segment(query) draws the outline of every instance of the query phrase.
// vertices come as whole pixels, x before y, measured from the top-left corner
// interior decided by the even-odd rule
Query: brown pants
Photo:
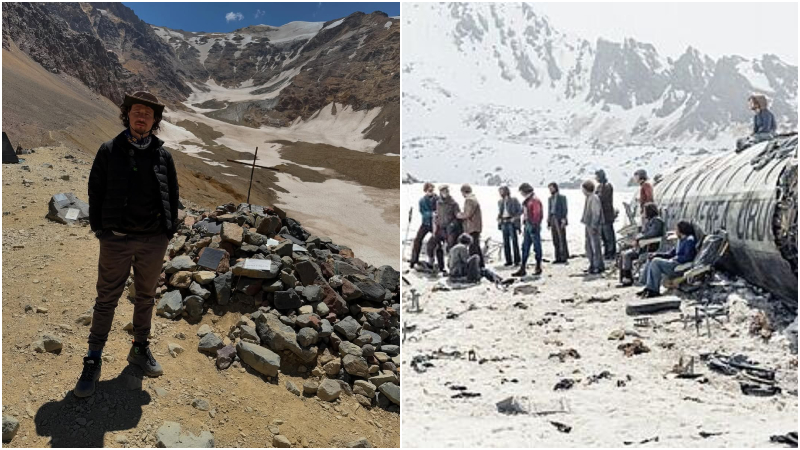
[[[169,240],[165,234],[147,237],[141,237],[130,235],[118,236],[108,229],[100,238],[100,252],[98,266],[97,294],[89,338],[89,350],[102,350],[107,340],[113,321],[115,310],[133,264],[134,272],[135,302],[134,306],[133,325],[134,340],[138,342],[146,342],[151,328],[152,310],[154,306],[157,285]]]

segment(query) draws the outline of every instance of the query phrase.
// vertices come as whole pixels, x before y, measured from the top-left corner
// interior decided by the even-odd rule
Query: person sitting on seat
[[[630,287],[633,283],[633,261],[643,254],[651,251],[651,245],[641,246],[640,242],[644,240],[663,237],[665,234],[666,228],[663,219],[659,216],[659,212],[655,203],[649,202],[644,205],[644,214],[646,221],[643,232],[636,235],[633,248],[623,251],[618,261],[620,274],[620,283],[617,287]]]
[[[656,297],[660,296],[660,287],[662,279],[665,276],[670,278],[676,276],[676,267],[682,264],[693,261],[696,255],[696,240],[694,227],[688,221],[679,221],[676,227],[676,232],[678,239],[677,246],[667,253],[661,253],[651,254],[647,257],[650,259],[644,269],[646,287],[636,295],[648,298]]]
[[[754,94],[749,97],[749,105],[751,110],[755,112],[753,120],[753,129],[751,135],[737,140],[736,147],[737,151],[743,150],[755,144],[775,137],[776,124],[774,116],[771,111],[767,108],[768,102],[764,95]]]
[[[459,236],[457,244],[450,249],[448,256],[448,266],[450,279],[454,281],[462,281],[465,277],[467,282],[476,283],[481,279],[482,274],[480,264],[481,257],[476,254],[470,254],[470,247],[474,241],[468,233],[464,233]]]

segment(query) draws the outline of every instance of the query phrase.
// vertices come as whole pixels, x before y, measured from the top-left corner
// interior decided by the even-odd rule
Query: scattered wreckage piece
[[[625,356],[630,357],[636,355],[650,352],[650,349],[639,339],[634,339],[632,342],[620,344],[617,349],[624,352]]]
[[[662,296],[660,297],[632,300],[626,303],[626,314],[629,315],[653,314],[666,311],[675,310],[680,310],[681,304],[681,299],[675,296]]]
[[[522,414],[527,414],[541,416],[569,413],[570,409],[569,404],[565,398],[550,399],[537,402],[526,396],[511,396],[495,404],[499,413],[511,415]]]
[[[668,172],[654,184],[654,196],[668,227],[673,229],[678,220],[690,220],[703,234],[721,230],[727,231],[729,248],[727,256],[720,261],[722,266],[774,294],[793,310],[797,310],[797,219],[798,215],[797,162],[797,134],[793,133],[755,145],[743,151],[718,154]]]
[[[770,442],[786,444],[790,447],[798,448],[798,432],[790,432],[784,435],[774,435],[770,436]]]

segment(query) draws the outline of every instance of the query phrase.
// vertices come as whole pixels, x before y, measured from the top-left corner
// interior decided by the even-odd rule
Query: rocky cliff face
[[[129,8],[117,3],[95,3],[91,4],[69,3],[8,3],[3,5],[3,47],[8,49],[8,41],[13,40],[19,48],[48,70],[55,73],[62,71],[79,79],[93,90],[120,104],[124,96],[124,92],[138,90],[145,86],[167,101],[177,101],[185,97],[191,91],[175,71],[174,55],[170,47],[164,44],[146,24],[137,18]]]
[[[358,111],[380,108],[380,112],[366,132],[368,138],[381,142],[375,152],[397,152],[399,147],[399,62],[400,46],[399,21],[378,12],[371,14],[358,13],[330,22],[293,22],[280,27],[261,25],[246,27],[230,33],[189,32],[152,26],[139,19],[131,9],[119,3],[9,3],[3,5],[3,46],[8,49],[9,40],[51,72],[63,71],[79,79],[92,89],[118,103],[122,101],[124,92],[148,88],[174,108],[186,109],[180,102],[196,100],[215,117],[250,126],[286,126],[299,118],[308,119],[332,102]],[[236,95],[215,95],[226,89],[235,89]]]

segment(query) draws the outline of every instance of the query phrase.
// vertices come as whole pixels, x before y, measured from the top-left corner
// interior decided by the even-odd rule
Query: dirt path
[[[274,430],[287,437],[293,446],[336,447],[363,437],[376,447],[397,447],[399,443],[399,416],[377,408],[368,411],[347,395],[336,403],[324,404],[313,398],[298,398],[285,389],[286,380],[302,387],[303,377],[299,375],[281,375],[278,384],[271,384],[239,368],[218,371],[210,359],[197,351],[199,325],[207,324],[223,336],[240,316],[230,313],[220,318],[208,313],[200,324],[192,325],[183,320],[173,321],[154,316],[153,351],[166,370],[162,377],[142,380],[138,373],[129,369],[126,359],[132,337],[123,328],[132,317],[132,305],[123,294],[104,355],[103,371],[97,395],[87,400],[79,400],[70,393],[80,373],[87,346],[88,327],[74,321],[93,306],[99,246],[87,227],[61,225],[45,219],[49,197],[60,192],[72,192],[86,201],[87,179],[90,167],[62,158],[69,153],[90,162],[84,154],[61,148],[47,148],[23,157],[27,160],[19,165],[3,165],[3,236],[2,259],[3,415],[14,415],[21,423],[17,436],[6,447],[36,447],[59,446],[155,447],[155,431],[167,420],[181,423],[183,429],[198,435],[204,429],[214,433],[216,447],[270,447]],[[59,336],[64,346],[61,354],[35,353],[32,344],[42,332]],[[190,405],[195,397],[209,401],[211,411],[202,411]],[[170,342],[186,349],[174,359],[166,350]],[[28,188],[22,184],[23,178],[34,181]],[[70,175],[70,181],[60,180],[61,175]],[[34,309],[26,313],[26,304]],[[31,172],[21,169],[26,164]]]
[[[544,275],[527,283],[537,293],[514,293],[514,286],[504,293],[488,282],[461,290],[433,291],[438,281],[412,271],[403,274],[421,294],[422,313],[408,313],[409,299],[404,295],[403,392],[403,447],[447,446],[590,447],[656,446],[675,447],[768,447],[772,435],[797,430],[797,356],[790,351],[787,339],[777,331],[768,342],[748,334],[760,297],[747,287],[735,288],[730,296],[731,321],[712,327],[712,337],[697,336],[693,325],[685,329],[676,311],[652,316],[655,328],[634,328],[633,319],[625,314],[625,304],[639,288],[615,289],[615,277],[583,277],[586,260],[578,257],[565,266],[544,264]],[[704,374],[700,380],[677,379],[668,374],[682,355],[686,358],[718,350],[727,354],[742,353],[765,366],[777,369],[777,380],[784,393],[770,397],[744,396],[740,390],[738,378],[711,372],[699,359],[695,370]],[[513,395],[526,396],[543,406],[563,401],[569,411],[545,416],[500,414],[495,403]],[[634,339],[608,340],[614,330],[636,331],[650,352],[627,357],[617,347]],[[495,259],[489,264],[505,277],[512,273]],[[552,243],[544,242],[545,258],[552,258]],[[582,239],[571,239],[571,250],[582,249]],[[569,432],[559,431],[552,421],[572,427]],[[567,355],[568,349],[576,349],[579,359]],[[469,351],[475,351],[475,361],[469,361]]]

